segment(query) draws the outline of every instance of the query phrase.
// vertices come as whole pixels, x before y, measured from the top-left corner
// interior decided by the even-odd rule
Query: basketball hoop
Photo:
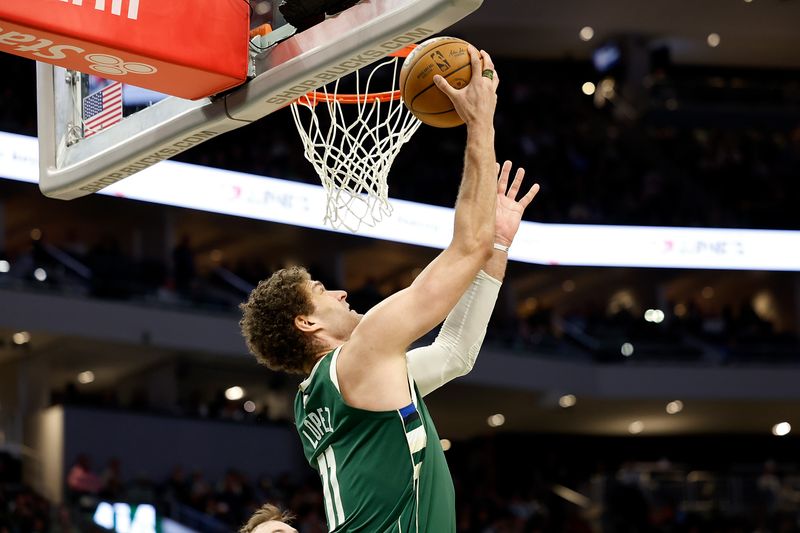
[[[421,123],[403,104],[398,86],[399,61],[411,52],[413,45],[392,54],[375,65],[366,77],[366,83],[362,86],[361,79],[363,75],[357,70],[354,75],[355,86],[352,94],[339,93],[340,80],[315,92],[310,93],[291,104],[292,114],[304,146],[305,157],[312,164],[321,180],[327,195],[325,222],[335,229],[345,228],[354,233],[363,225],[373,227],[393,211],[388,199],[387,175],[402,145],[409,140]],[[375,79],[391,74],[391,90],[382,92],[370,92]],[[328,113],[316,113],[321,103]]]

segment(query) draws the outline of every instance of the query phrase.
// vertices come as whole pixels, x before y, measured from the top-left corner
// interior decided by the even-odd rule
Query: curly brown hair
[[[312,337],[299,330],[294,322],[297,315],[306,315],[313,312],[313,306],[307,284],[311,279],[307,269],[296,266],[277,271],[269,278],[260,282],[256,288],[252,290],[246,302],[240,305],[243,315],[239,324],[249,350],[256,358],[258,362],[273,370],[297,374],[305,374],[319,348]]]
[[[261,524],[271,521],[279,521],[289,524],[295,518],[290,512],[282,510],[276,506],[271,504],[265,504],[253,514],[245,525],[240,528],[239,533],[251,533]]]

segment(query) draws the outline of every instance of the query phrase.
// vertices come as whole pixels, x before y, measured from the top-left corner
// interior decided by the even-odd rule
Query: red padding
[[[220,92],[242,83],[247,74],[249,30],[249,6],[245,0],[12,0],[0,2],[0,52],[5,52],[189,99],[197,99]]]

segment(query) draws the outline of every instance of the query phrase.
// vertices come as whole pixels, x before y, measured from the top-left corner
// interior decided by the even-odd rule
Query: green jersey
[[[411,376],[408,380],[413,402],[400,410],[376,412],[355,408],[346,404],[339,390],[336,372],[338,348],[320,359],[306,380],[302,382],[294,404],[296,426],[301,438],[306,458],[319,473],[323,487],[324,503],[328,526],[331,532],[402,533],[450,533],[456,531],[454,489],[448,466],[434,424]]]

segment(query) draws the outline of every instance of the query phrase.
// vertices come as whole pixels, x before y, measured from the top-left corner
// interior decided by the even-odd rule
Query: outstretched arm
[[[512,165],[512,161],[505,161],[502,167],[497,166],[499,177],[497,184],[497,197],[495,231],[495,244],[506,247],[510,247],[519,228],[523,214],[540,190],[540,186],[537,182],[529,189],[525,195],[517,200],[518,195],[525,176],[525,169],[519,166],[509,187],[509,178]],[[491,276],[501,281],[504,277],[508,257],[507,252],[495,248],[495,252],[487,263],[484,269]]]
[[[506,268],[508,253],[495,247],[492,256],[453,309],[448,315],[436,339],[431,345],[415,349],[407,354],[409,370],[423,396],[428,394],[455,378],[467,374],[473,367],[482,344]],[[510,246],[517,232],[525,209],[537,194],[539,187],[536,183],[521,199],[516,200],[524,175],[524,169],[518,169],[510,188],[507,184],[512,164],[507,160],[501,169],[498,181],[495,229],[495,243],[501,246]]]
[[[473,75],[469,84],[461,90],[454,89],[439,75],[433,81],[452,101],[456,110],[467,125],[467,143],[462,180],[456,204],[453,238],[448,247],[426,267],[409,287],[391,296],[370,310],[363,318],[341,351],[336,366],[340,388],[345,400],[352,406],[370,410],[391,410],[405,406],[411,401],[407,377],[406,350],[411,343],[429,331],[444,319],[492,253],[496,199],[493,169],[495,164],[493,123],[498,77],[489,78],[481,75],[483,68],[493,69],[491,58],[484,52],[480,52],[469,46]]]

